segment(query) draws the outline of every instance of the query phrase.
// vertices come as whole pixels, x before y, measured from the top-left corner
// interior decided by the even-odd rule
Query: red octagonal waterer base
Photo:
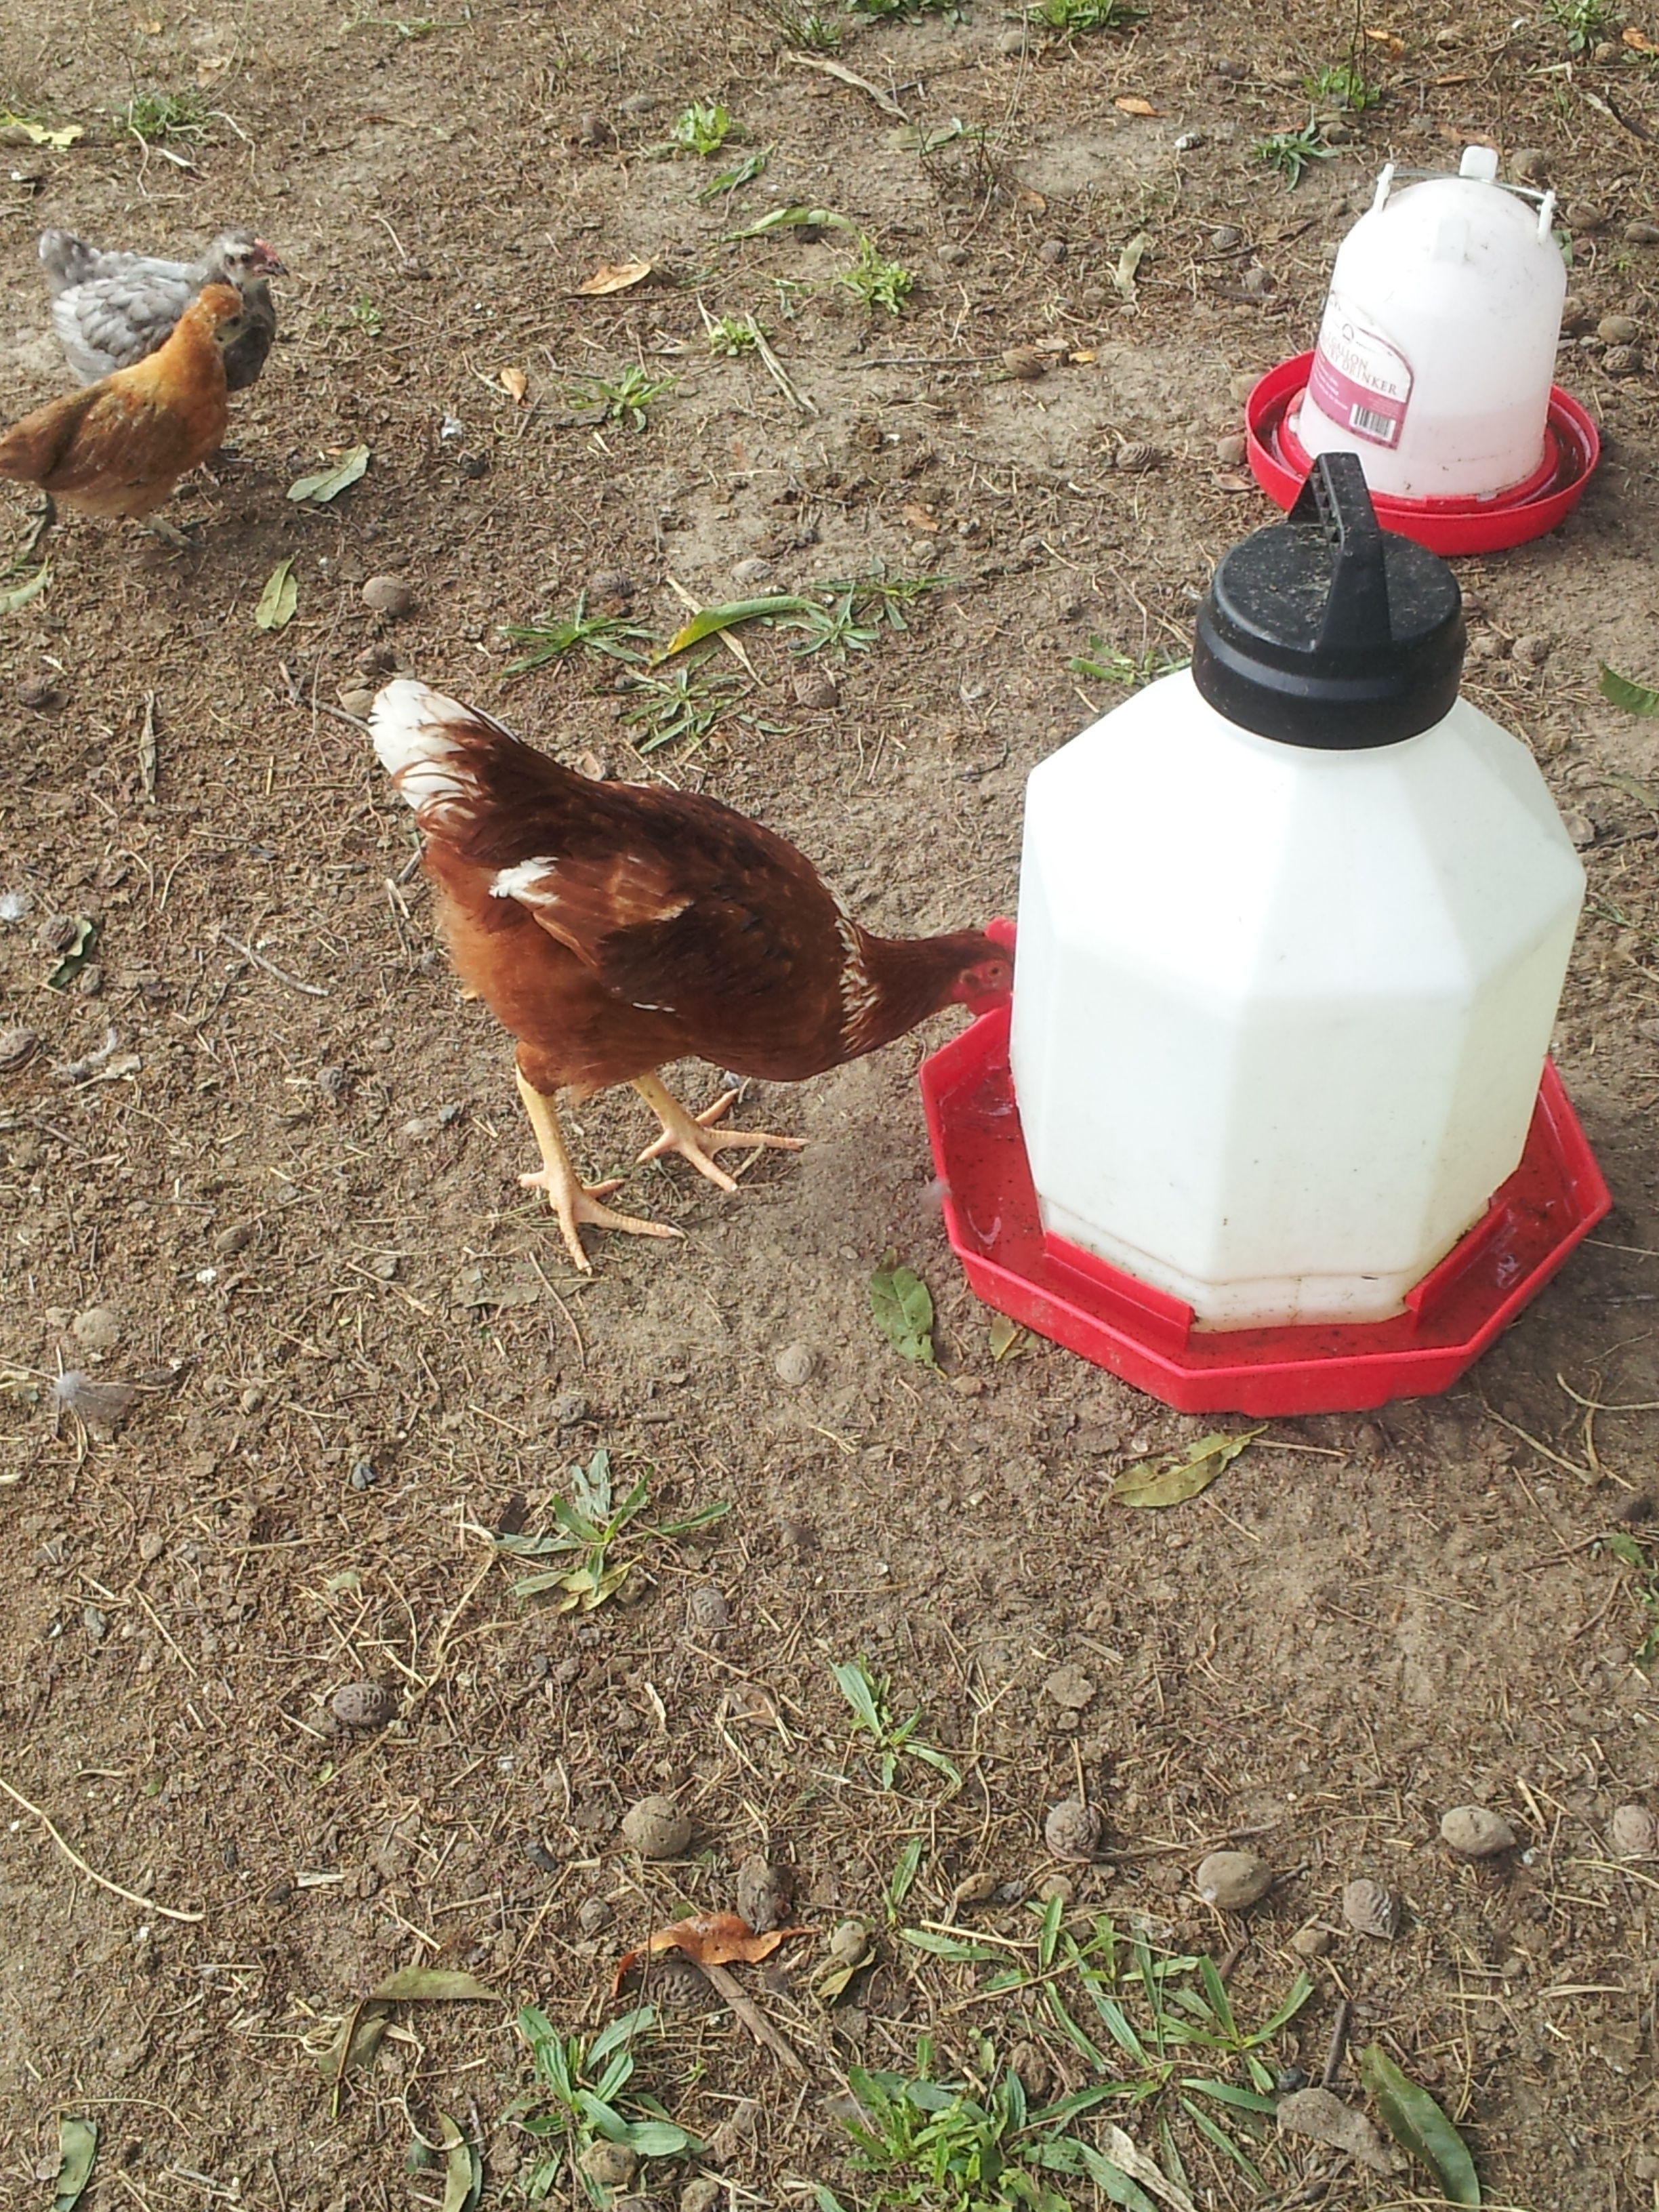
[[[1010,1010],[988,1012],[922,1064],[920,1079],[935,1165],[947,1188],[944,1219],[973,1291],[988,1305],[1180,1411],[1274,1416],[1366,1410],[1395,1398],[1432,1395],[1449,1388],[1548,1279],[1612,1204],[1607,1189],[1553,1066],[1547,1065],[1522,1164],[1496,1194],[1486,1214],[1407,1297],[1407,1312],[1380,1322],[1211,1332],[1194,1328],[1191,1308],[1042,1230],[1007,1062]]]

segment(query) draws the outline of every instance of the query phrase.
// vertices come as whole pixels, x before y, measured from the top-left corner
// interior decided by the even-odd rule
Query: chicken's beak
[[[289,273],[284,264],[266,242],[256,238],[253,244],[251,258],[260,274],[277,276],[284,276]]]

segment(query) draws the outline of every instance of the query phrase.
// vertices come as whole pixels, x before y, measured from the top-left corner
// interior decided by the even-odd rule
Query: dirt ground
[[[1653,1917],[1659,1862],[1618,1856],[1615,1808],[1659,1803],[1659,1711],[1638,1649],[1656,1613],[1642,1518],[1659,1399],[1651,727],[1597,696],[1596,663],[1659,674],[1653,383],[1575,339],[1562,374],[1601,422],[1607,459],[1557,536],[1464,564],[1474,696],[1533,745],[1585,844],[1591,896],[1556,1037],[1617,1207],[1467,1384],[1377,1416],[1273,1423],[1200,1504],[1137,1515],[1106,1500],[1120,1468],[1213,1426],[1167,1411],[1040,1343],[995,1359],[948,1255],[914,1080],[950,1024],[745,1111],[811,1139],[722,1199],[677,1164],[634,1173],[625,1202],[676,1222],[672,1249],[593,1238],[596,1274],[578,1279],[514,1176],[532,1160],[507,1046],[435,950],[410,830],[342,699],[387,657],[502,714],[565,757],[705,787],[795,837],[864,920],[896,932],[1013,912],[1023,779],[1115,696],[1078,657],[1184,651],[1194,597],[1228,543],[1269,518],[1225,446],[1237,382],[1310,343],[1335,245],[1384,160],[1446,167],[1468,138],[1540,150],[1577,211],[1572,294],[1596,319],[1627,312],[1656,343],[1657,83],[1639,47],[1570,59],[1562,26],[1494,6],[1358,18],[1362,66],[1387,94],[1292,193],[1251,151],[1307,119],[1303,79],[1345,59],[1356,21],[1337,8],[1153,7],[1130,33],[1012,38],[993,0],[923,21],[826,14],[879,100],[793,52],[775,21],[708,0],[475,4],[402,22],[319,3],[179,11],[113,0],[13,10],[0,30],[0,103],[86,133],[66,151],[9,132],[0,167],[0,404],[9,417],[65,382],[46,332],[33,238],[43,223],[176,251],[230,220],[281,252],[282,343],[234,413],[232,453],[173,503],[191,550],[67,520],[48,589],[0,622],[0,1024],[39,1042],[3,1076],[0,2195],[46,2204],[64,2114],[101,2131],[88,2208],[437,2205],[444,2172],[420,2165],[449,2113],[483,2159],[483,2202],[538,2185],[537,2142],[507,2116],[531,2085],[516,2008],[591,2035],[623,2005],[652,2002],[634,2081],[706,2147],[646,2160],[636,2196],[744,2206],[878,2201],[847,2162],[848,2068],[985,2081],[1021,2046],[1033,2094],[1123,2092],[1073,2124],[1092,2144],[1112,2119],[1203,2206],[1378,2205],[1432,2197],[1422,2166],[1376,2171],[1182,2088],[1186,2069],[1249,2089],[1237,2057],[1108,2062],[1067,2037],[1036,1976],[1046,1897],[1080,1938],[1105,1918],[1164,1953],[1224,1961],[1243,2027],[1263,2022],[1305,1970],[1311,1993],[1261,2051],[1269,2086],[1330,2085],[1363,2104],[1359,2054],[1375,2041],[1456,2121],[1487,2200],[1534,2212],[1626,2212],[1659,2201]],[[854,575],[945,579],[837,663],[787,632],[709,647],[691,704],[731,677],[730,711],[702,734],[635,751],[616,662],[577,651],[518,679],[501,631],[589,609],[627,607],[662,637],[684,609]],[[608,1453],[646,1519],[731,1509],[684,1540],[641,1540],[617,1597],[580,1622],[515,1596],[494,1532],[547,1530],[572,1463]],[[610,1996],[616,1955],[685,1908],[728,1911],[753,1855],[793,1870],[799,1939],[734,1971],[799,2072],[695,1975],[653,1966],[643,1996]],[[402,2009],[336,2111],[317,2062],[360,1998],[403,1966],[470,1971],[495,2000]],[[874,1330],[866,1287],[896,1247],[930,1284],[944,1380],[902,1363]],[[721,241],[792,204],[838,211],[915,274],[896,317],[835,282],[857,238],[836,227]],[[830,1664],[863,1656],[958,1778],[902,1753],[891,1790]],[[1456,1863],[1437,1839],[1448,1808],[1476,1802],[1510,1823],[1517,1847],[1484,1866]],[[1278,1878],[1243,1916],[1194,1893],[1205,1853],[1263,1855]],[[594,423],[571,398],[581,374],[672,386],[641,426]],[[676,1798],[694,1828],[680,1856],[644,1861],[619,1833],[622,1814],[653,1793]],[[693,99],[724,103],[744,135],[714,157],[650,158]],[[201,133],[146,143],[120,118],[133,92],[200,92]],[[585,1163],[631,1158],[638,1102],[613,1094],[574,1117]],[[1081,1785],[1104,1816],[1092,1864],[1049,1855],[1044,1815]],[[76,1369],[139,1395],[115,1428],[54,1408],[52,1378]],[[755,353],[711,353],[701,313],[760,319],[796,405]],[[360,441],[368,474],[331,504],[301,507],[287,486]],[[871,1930],[873,1960],[827,2003],[815,1988],[838,1923]],[[1392,1942],[1356,1933],[1345,1884],[1372,1876],[1399,1898]],[[397,1716],[343,1727],[331,1707],[352,1682],[380,1681]],[[42,926],[96,925],[64,988]],[[291,558],[297,611],[266,633],[256,602]],[[573,296],[602,263],[653,264],[648,282]],[[369,611],[363,581],[405,580],[413,611]],[[765,173],[700,198],[709,178],[769,148]],[[1010,375],[1005,349],[1048,348],[1048,373]],[[1084,2178],[1050,2177],[1066,2203],[1107,2200]],[[987,1991],[997,1960],[1022,1962],[1021,1987]]]

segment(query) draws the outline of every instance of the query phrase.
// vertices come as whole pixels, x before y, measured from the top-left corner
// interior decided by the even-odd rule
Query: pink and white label
[[[1358,322],[1334,293],[1328,301],[1308,381],[1308,394],[1329,419],[1364,440],[1392,447],[1398,445],[1413,385],[1413,372],[1404,357],[1383,338]]]

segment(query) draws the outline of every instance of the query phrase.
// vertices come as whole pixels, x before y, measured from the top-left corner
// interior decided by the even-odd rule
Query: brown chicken
[[[696,1117],[665,1088],[657,1069],[692,1054],[740,1075],[799,1081],[880,1048],[952,1002],[977,1012],[1008,996],[1012,979],[1007,953],[977,932],[897,941],[869,934],[845,914],[804,856],[784,839],[713,799],[676,790],[587,781],[520,742],[490,718],[405,678],[380,691],[370,718],[376,752],[425,835],[425,866],[438,885],[441,921],[459,975],[515,1037],[518,1087],[537,1137],[544,1167],[520,1181],[547,1192],[574,1266],[591,1273],[578,1231],[581,1222],[659,1237],[679,1232],[603,1206],[617,1181],[584,1188],[566,1152],[553,1103],[561,1087],[580,1097],[611,1085],[629,1082],[653,1109],[663,1132],[641,1160],[677,1151],[724,1191],[737,1188],[713,1156],[725,1146],[800,1148],[800,1139],[714,1127],[737,1095],[732,1092]]]
[[[166,343],[143,361],[35,410],[0,438],[0,476],[38,486],[47,495],[47,509],[35,542],[53,519],[55,500],[93,515],[115,519],[146,520],[165,503],[181,477],[218,450],[228,421],[224,353],[246,327],[246,311],[237,290],[227,285],[209,285],[183,313]]]

